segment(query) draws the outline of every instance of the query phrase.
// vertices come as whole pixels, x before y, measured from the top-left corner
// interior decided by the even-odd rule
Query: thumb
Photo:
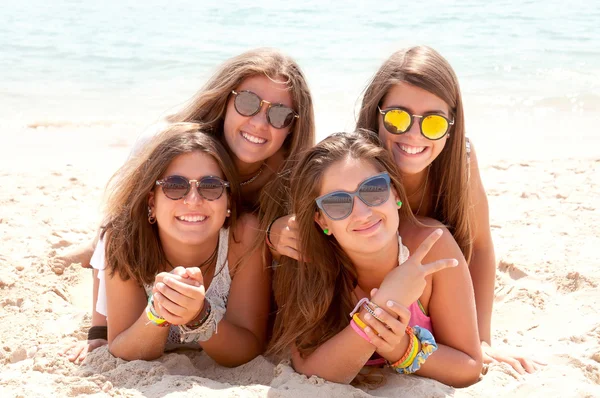
[[[371,298],[375,295],[378,290],[378,288],[373,288],[370,293]]]
[[[199,284],[203,284],[203,277],[202,272],[199,267],[191,267],[186,269],[186,273],[187,277],[193,280],[198,282]]]

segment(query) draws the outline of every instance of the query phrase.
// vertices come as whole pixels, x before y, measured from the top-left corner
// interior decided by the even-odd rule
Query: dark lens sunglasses
[[[379,112],[383,115],[383,119],[384,125],[387,131],[393,134],[405,134],[411,127],[415,118],[419,118],[420,131],[423,136],[430,140],[438,140],[442,138],[448,133],[450,126],[454,125],[454,120],[450,120],[444,116],[437,113],[433,113],[422,115],[416,115],[412,114],[407,110],[403,108],[397,107],[382,110],[378,107]]]
[[[165,196],[173,200],[178,200],[184,198],[190,191],[192,183],[195,184],[198,194],[205,199],[209,201],[213,201],[219,199],[222,195],[226,187],[229,187],[229,182],[225,181],[218,177],[212,176],[207,176],[203,177],[198,180],[189,180],[182,176],[175,175],[171,176],[168,176],[161,180],[156,180],[156,185],[160,185]]]
[[[370,207],[374,207],[382,205],[388,200],[390,193],[390,178],[389,173],[385,172],[369,178],[363,181],[354,192],[340,191],[335,191],[316,198],[316,205],[332,220],[342,220],[348,217],[353,211],[354,197],[358,197],[364,203]]]
[[[261,99],[256,93],[249,91],[243,91],[237,92],[233,90],[232,93],[235,97],[234,102],[234,106],[236,110],[240,115],[248,117],[256,115],[260,110],[264,104],[268,104],[267,113],[267,120],[270,125],[277,129],[282,129],[290,126],[295,119],[300,116],[292,109],[282,104],[274,104],[268,101]]]

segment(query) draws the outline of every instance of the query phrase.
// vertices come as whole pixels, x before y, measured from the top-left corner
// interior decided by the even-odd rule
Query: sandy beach
[[[0,160],[0,397],[70,397],[84,395],[123,397],[195,397],[199,396],[284,397],[454,396],[459,397],[585,397],[600,396],[600,273],[598,249],[600,242],[600,158],[560,158],[543,160],[511,159],[488,161],[480,157],[482,177],[489,197],[492,231],[498,264],[493,321],[493,345],[544,360],[549,364],[535,374],[519,377],[506,365],[493,364],[477,384],[465,389],[454,389],[431,380],[388,373],[387,383],[375,390],[364,390],[297,375],[287,363],[274,364],[262,357],[235,369],[222,368],[201,352],[172,352],[157,360],[128,362],[112,357],[104,347],[93,352],[82,365],[75,365],[59,354],[70,343],[86,336],[90,321],[92,272],[76,264],[66,267],[56,258],[93,237],[100,219],[104,187],[111,174],[120,166],[142,126],[74,126],[3,131]]]

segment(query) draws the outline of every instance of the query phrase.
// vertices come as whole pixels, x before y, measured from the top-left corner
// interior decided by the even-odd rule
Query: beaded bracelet
[[[394,370],[399,373],[404,374],[409,374],[414,373],[420,369],[420,368],[429,356],[438,349],[438,347],[433,336],[429,330],[414,325],[414,332],[415,336],[419,341],[421,345],[421,350],[416,355],[413,361],[408,366],[402,367],[394,367]]]

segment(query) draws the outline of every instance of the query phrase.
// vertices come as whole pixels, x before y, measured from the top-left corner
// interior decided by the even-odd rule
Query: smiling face
[[[321,228],[326,229],[334,236],[346,253],[355,252],[363,253],[377,252],[387,245],[391,239],[396,239],[399,221],[396,191],[392,188],[388,200],[381,205],[372,207],[368,206],[355,196],[352,212],[346,219],[336,221],[329,219],[322,211],[318,212],[315,218]],[[342,191],[353,192],[365,180],[382,172],[369,162],[351,158],[347,158],[341,161],[334,163],[324,171],[319,196],[336,191]]]
[[[227,106],[224,123],[224,133],[225,139],[231,151],[242,162],[250,164],[264,161],[277,152],[282,146],[294,124],[282,129],[278,129],[270,125],[267,120],[267,111],[268,105],[264,104],[258,113],[253,116],[243,116],[236,111],[234,104],[235,95],[230,95]],[[281,104],[294,109],[289,87],[284,84],[276,82],[263,75],[257,75],[246,79],[234,90],[238,92],[250,91],[256,94],[263,100],[275,104]]]
[[[411,127],[406,133],[397,135],[391,133],[385,128],[381,114],[379,120],[379,136],[386,148],[390,149],[394,159],[402,174],[407,174],[411,175],[420,173],[436,159],[443,149],[448,139],[448,134],[441,139],[434,141],[428,139],[421,134],[419,119],[415,117]],[[411,114],[422,115],[429,113],[439,113],[452,121],[448,105],[439,97],[423,89],[403,82],[396,84],[389,90],[380,106],[384,110],[394,107],[401,107],[407,109]]]
[[[219,199],[209,201],[200,196],[193,183],[190,190],[184,198],[177,200],[173,200],[166,197],[161,187],[157,186],[149,195],[148,203],[156,219],[160,238],[162,243],[171,247],[178,245],[200,245],[216,234],[223,225],[227,216],[228,202],[227,189]],[[213,157],[198,151],[180,155],[172,161],[161,178],[175,175],[182,176],[190,180],[198,180],[205,176],[215,176],[225,179],[223,173]]]

